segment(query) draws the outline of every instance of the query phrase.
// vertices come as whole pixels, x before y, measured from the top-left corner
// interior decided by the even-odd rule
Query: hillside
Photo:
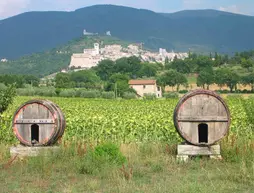
[[[14,59],[28,54],[45,51],[66,43],[72,39],[80,37],[85,29],[90,32],[99,33],[100,35],[104,34],[109,30],[112,35],[126,41],[143,42],[147,48],[159,50],[157,49],[162,47],[168,50],[174,49],[176,51],[186,51],[190,49],[193,51],[202,52],[217,51],[223,53],[231,53],[237,51],[249,50],[254,48],[254,39],[250,38],[254,33],[254,17],[235,14],[212,10],[183,11],[170,14],[165,14],[157,13],[147,10],[119,6],[107,5],[98,5],[79,9],[73,12],[28,12],[0,21],[0,58]]]
[[[71,55],[74,53],[82,53],[84,48],[92,48],[94,43],[99,42],[105,45],[115,44],[119,44],[123,46],[126,46],[128,42],[125,42],[113,37],[107,36],[82,36],[71,41],[61,46],[55,48],[48,51],[36,53],[19,58],[19,59],[6,62],[7,63],[0,62],[0,74],[31,74],[42,77],[43,76],[59,71],[64,68],[68,67],[70,63]]]

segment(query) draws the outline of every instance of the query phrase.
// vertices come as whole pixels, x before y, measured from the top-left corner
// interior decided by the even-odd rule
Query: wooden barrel
[[[228,133],[230,125],[230,113],[228,108],[226,104],[222,98],[214,92],[206,90],[195,90],[188,93],[181,98],[176,107],[174,113],[174,124],[177,131],[182,138],[191,144],[199,146],[208,146],[214,144],[220,140]]]
[[[23,145],[30,146],[47,146],[52,145],[57,142],[59,138],[63,135],[66,124],[64,115],[61,110],[57,105],[52,102],[48,100],[32,100],[25,103],[18,108],[13,118],[13,129],[14,133],[18,139]]]

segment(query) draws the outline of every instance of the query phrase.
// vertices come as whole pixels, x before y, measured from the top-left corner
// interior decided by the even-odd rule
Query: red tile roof
[[[156,84],[156,80],[129,80],[129,85],[155,85]]]

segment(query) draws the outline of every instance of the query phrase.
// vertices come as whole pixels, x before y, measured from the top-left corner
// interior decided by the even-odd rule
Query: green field
[[[95,99],[69,98],[52,98],[48,97],[47,99],[51,100],[60,106],[65,115],[67,126],[63,139],[69,141],[75,140],[85,142],[97,142],[110,141],[123,143],[136,142],[173,142],[181,140],[175,130],[173,123],[173,111],[179,99],[159,100],[117,100]],[[254,98],[246,99],[232,96],[227,98],[226,100],[231,112],[231,126],[230,135],[235,134],[238,136],[253,136],[252,127],[254,123],[252,118],[254,110],[249,106],[254,104]],[[33,97],[17,97],[15,100],[13,105],[2,115],[0,137],[0,141],[8,143],[12,143],[16,142],[11,129],[11,120],[14,113],[18,106]]]
[[[223,160],[219,161],[196,158],[188,163],[179,163],[175,160],[176,152],[176,146],[181,140],[175,130],[172,117],[174,109],[179,99],[157,100],[113,100],[70,98],[46,98],[58,104],[65,114],[67,125],[61,146],[62,152],[46,157],[28,158],[10,163],[9,146],[18,142],[15,138],[11,128],[11,119],[17,107],[32,97],[17,97],[14,102],[2,116],[0,126],[0,184],[2,192],[253,192],[254,184],[254,98],[245,99],[235,96],[230,96],[225,99],[230,109],[231,115],[231,126],[229,135],[220,142]],[[125,168],[116,161],[107,159],[111,152],[107,156],[99,157],[93,157],[91,152],[95,151],[97,145],[106,143],[111,142],[120,146],[120,152],[126,157]],[[113,154],[113,158],[118,158],[118,154]]]

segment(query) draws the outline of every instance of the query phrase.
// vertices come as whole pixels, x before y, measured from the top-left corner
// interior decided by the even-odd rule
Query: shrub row
[[[112,91],[109,92],[96,90],[76,89],[57,89],[54,87],[31,87],[27,86],[26,88],[21,88],[17,89],[17,95],[22,96],[45,96],[52,97],[56,96],[65,97],[72,97],[91,98],[95,98],[114,99],[116,94]],[[125,92],[122,97],[122,98],[127,99],[136,99],[137,97],[135,93],[131,92]],[[164,99],[165,98],[178,98],[179,96],[177,92],[168,92],[163,94]],[[149,100],[153,100],[157,98],[155,94],[144,94],[144,99]],[[5,85],[0,85],[0,89],[5,89]]]

